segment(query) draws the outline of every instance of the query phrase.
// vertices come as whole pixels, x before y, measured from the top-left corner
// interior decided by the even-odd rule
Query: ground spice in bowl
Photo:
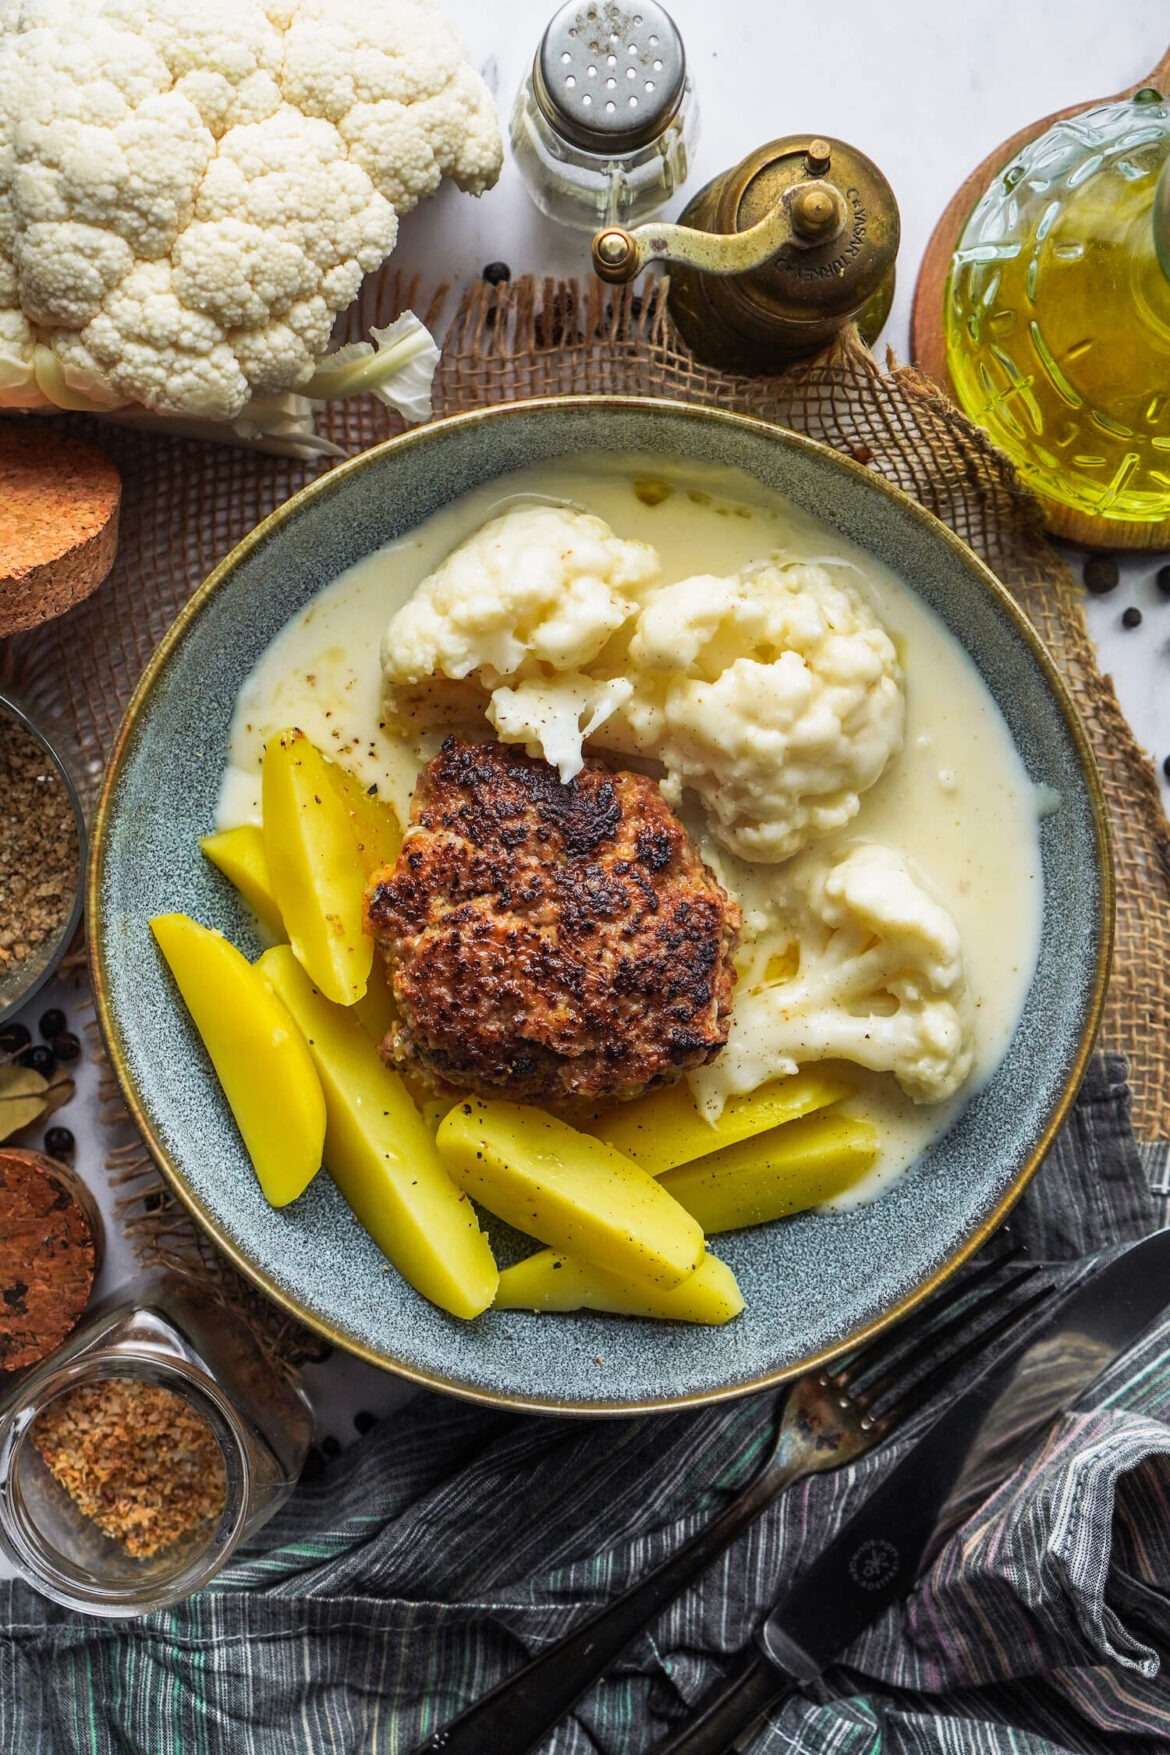
[[[79,905],[82,858],[82,838],[77,801],[60,763],[19,714],[0,700],[0,1018],[28,998],[51,971],[66,947]]]
[[[226,1501],[226,1476],[222,1454],[207,1422],[177,1392],[133,1376],[105,1378],[65,1390],[38,1414],[30,1434],[47,1466],[84,1515],[135,1558],[151,1559],[220,1514]]]

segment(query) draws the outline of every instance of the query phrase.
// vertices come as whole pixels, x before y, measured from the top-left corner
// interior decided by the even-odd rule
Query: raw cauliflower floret
[[[915,1103],[938,1103],[954,1095],[968,1077],[972,1065],[974,1024],[959,932],[951,915],[917,882],[901,853],[867,842],[830,861],[812,860],[791,900],[788,933],[766,935],[757,947],[758,978],[741,977],[728,1043],[718,1062],[689,1076],[698,1101],[715,1118],[728,1098],[813,1061],[842,1058],[876,1071],[889,1071]],[[779,950],[793,968],[787,979],[768,979]]]
[[[254,399],[307,385],[328,345],[335,317],[352,302],[363,275],[377,269],[395,245],[398,219],[447,177],[476,194],[496,182],[503,147],[490,95],[435,0],[388,0],[366,7],[344,0],[199,0],[22,0],[0,8],[0,407],[45,407],[68,391],[96,403],[230,422]]]
[[[629,674],[636,680],[633,696],[601,734],[600,741],[655,756],[666,768],[665,791],[677,801],[686,787],[695,790],[708,814],[713,833],[730,850],[748,861],[779,862],[856,816],[861,794],[876,781],[902,742],[904,706],[900,669],[892,642],[860,595],[816,564],[761,565],[729,577],[697,576],[663,587],[647,600],[628,646]]]
[[[633,691],[627,678],[589,674],[589,668],[618,631],[631,625],[641,599],[660,580],[659,557],[647,544],[620,539],[602,519],[561,505],[520,503],[491,520],[441,562],[393,618],[383,639],[381,658],[391,703],[403,718],[425,716],[428,699],[441,703],[450,696],[443,683],[474,683],[473,705],[485,709],[504,741],[521,743],[558,767],[566,783],[583,765],[581,745]]]

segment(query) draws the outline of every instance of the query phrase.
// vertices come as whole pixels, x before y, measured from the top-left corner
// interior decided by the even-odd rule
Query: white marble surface
[[[1170,25],[1165,0],[1113,0],[1105,15],[1094,0],[970,0],[959,6],[933,0],[839,0],[823,13],[764,0],[669,0],[686,40],[704,122],[693,177],[683,197],[767,139],[801,129],[838,135],[866,150],[886,172],[899,198],[903,225],[898,294],[885,340],[906,358],[910,301],[919,261],[935,219],[966,173],[1003,138],[1034,118],[1071,102],[1113,92],[1144,76],[1166,48]],[[587,239],[551,226],[531,205],[510,162],[497,189],[476,203],[449,189],[404,220],[397,259],[402,268],[463,283],[490,260],[505,259],[515,271],[586,272]],[[1110,597],[1089,601],[1090,626],[1136,732],[1160,763],[1170,752],[1170,598],[1157,593],[1152,577],[1163,556],[1125,563],[1122,585]],[[506,114],[552,7],[552,0],[446,0]],[[309,1373],[323,1435],[350,1442],[353,1412],[364,1407],[380,1415],[403,1398],[403,1386],[382,1372],[336,1355]],[[93,1118],[92,1074],[86,1073],[77,1100],[58,1117],[78,1134],[78,1168],[94,1188],[102,1189],[102,1146]],[[114,1226],[103,1289],[122,1279],[132,1263]],[[1137,631],[1123,630],[1120,613],[1130,603],[1141,607],[1145,621]],[[54,996],[75,1010],[76,994],[47,995],[31,1008],[34,1020]]]

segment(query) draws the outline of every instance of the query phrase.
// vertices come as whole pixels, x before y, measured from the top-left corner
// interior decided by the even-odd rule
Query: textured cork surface
[[[0,636],[28,629],[59,614],[90,594],[108,576],[116,553],[121,482],[117,468],[103,452],[35,422],[11,419],[0,422]]]
[[[0,1376],[35,1365],[70,1335],[89,1299],[102,1256],[101,1218],[88,1191],[70,1169],[40,1154],[19,1150],[0,1150]]]

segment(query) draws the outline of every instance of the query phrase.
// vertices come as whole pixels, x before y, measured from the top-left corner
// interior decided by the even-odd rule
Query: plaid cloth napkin
[[[0,1753],[13,1755],[400,1755],[524,1660],[573,1627],[716,1513],[753,1473],[769,1441],[781,1396],[769,1393],[697,1414],[589,1423],[488,1413],[423,1394],[299,1492],[208,1592],[178,1609],[129,1624],[96,1623],[53,1608],[21,1583],[0,1585]],[[1170,1362],[1157,1335],[1115,1367],[1089,1409],[1063,1419],[1034,1457],[964,1522],[907,1604],[878,1622],[816,1690],[793,1697],[742,1745],[748,1755],[1044,1755],[1170,1752],[1170,1489]],[[547,1755],[641,1755],[712,1685],[772,1601],[903,1450],[905,1438],[849,1469],[798,1484],[624,1658],[546,1743]],[[1036,1258],[1070,1262],[1159,1228],[1159,1192],[1170,1180],[1168,1147],[1138,1148],[1130,1132],[1124,1061],[1097,1057],[1070,1121],[1012,1222]]]

